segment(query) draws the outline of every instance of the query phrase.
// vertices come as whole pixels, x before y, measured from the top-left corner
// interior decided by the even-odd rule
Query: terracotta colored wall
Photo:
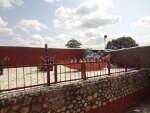
[[[10,59],[8,63],[6,64],[9,65],[27,65],[38,64],[42,62],[42,59],[41,61],[40,57],[45,55],[45,49],[43,48],[38,48],[22,47],[0,47],[0,59],[5,58],[3,57],[8,56]],[[79,58],[77,59],[81,58],[84,51],[84,49],[63,49],[49,48],[48,50],[48,54],[49,56],[53,56],[56,55],[56,62],[59,58],[60,60],[75,58]]]
[[[21,65],[38,64],[42,62],[42,61],[40,58],[40,57],[45,55],[45,49],[43,48],[39,48],[21,47],[5,47],[1,46],[0,49],[0,59],[6,57],[4,56],[8,56],[10,58],[9,65]],[[126,60],[127,60],[139,58],[141,61],[142,68],[143,67],[150,67],[150,46],[145,46],[147,47],[141,47],[126,49],[115,51],[110,52],[112,55],[112,62],[116,62],[122,65],[124,65],[124,62],[121,61]],[[75,58],[81,58],[84,51],[84,49],[63,49],[49,48],[48,51],[49,56],[52,56],[56,55],[56,62],[59,58],[61,60]],[[137,66],[137,62],[128,62],[128,65],[130,65],[134,67]]]

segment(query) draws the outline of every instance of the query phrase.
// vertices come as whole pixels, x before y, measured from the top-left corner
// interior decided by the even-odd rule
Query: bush
[[[39,72],[40,71],[46,71],[46,69],[44,65],[43,64],[39,64],[37,68]]]

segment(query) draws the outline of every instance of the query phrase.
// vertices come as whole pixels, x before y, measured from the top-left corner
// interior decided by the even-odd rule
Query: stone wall
[[[30,90],[13,92],[8,94],[0,95],[0,113],[85,113],[97,108],[105,106],[108,104],[118,100],[119,99],[127,97],[129,95],[144,89],[148,87],[148,78],[145,72],[146,71],[132,71],[134,72],[117,74],[110,76],[104,76],[76,82],[72,83],[64,84],[58,84],[48,87],[43,87]],[[112,108],[112,113],[114,113]]]
[[[120,65],[124,65],[124,62],[122,61],[128,62],[128,65],[132,66],[130,67],[135,67],[137,64],[137,62],[132,62],[129,60],[138,59],[139,59],[141,63],[142,68],[143,67],[145,67],[149,68],[150,66],[150,56],[149,58],[150,54],[150,46],[145,46],[141,47],[136,47],[124,49],[113,51],[109,52],[112,54],[112,62],[114,63],[118,63]]]

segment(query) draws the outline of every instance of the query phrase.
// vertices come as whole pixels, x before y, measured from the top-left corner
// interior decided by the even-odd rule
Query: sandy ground
[[[47,83],[47,72],[42,72],[37,70],[37,67],[22,67],[20,68],[10,68],[4,69],[4,74],[2,75],[0,75],[0,90],[7,89],[15,88],[20,87],[35,85],[40,84]],[[63,81],[75,79],[80,79],[81,77],[81,72],[73,69],[70,69],[66,67],[62,66],[58,66],[57,72],[57,80],[58,82]],[[103,69],[98,71],[94,71],[86,72],[86,76],[89,77],[93,77],[99,75],[103,76],[104,75],[108,73],[108,69],[106,68]],[[51,83],[54,82],[54,71],[50,71],[50,81]],[[115,72],[124,71],[124,69],[111,69],[111,73]]]

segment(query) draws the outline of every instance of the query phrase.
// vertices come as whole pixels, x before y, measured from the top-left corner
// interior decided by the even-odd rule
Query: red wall
[[[125,112],[130,108],[135,105],[136,105],[141,101],[147,98],[148,97],[148,93],[149,89],[147,88],[144,89],[139,91],[138,91],[125,97],[110,103],[106,104],[106,105],[90,111],[87,113],[123,113]]]
[[[45,55],[45,49],[43,48],[39,48],[23,47],[0,47],[0,59],[5,58],[3,57],[8,56],[10,59],[7,64],[8,65],[14,66],[15,65],[29,65],[42,63],[42,59],[41,61],[40,57]],[[68,59],[75,58],[79,59],[82,58],[82,55],[84,51],[84,49],[60,49],[52,48],[48,48],[48,54],[49,56],[53,56],[56,55],[56,62],[59,58],[59,60],[64,60],[68,58]]]

